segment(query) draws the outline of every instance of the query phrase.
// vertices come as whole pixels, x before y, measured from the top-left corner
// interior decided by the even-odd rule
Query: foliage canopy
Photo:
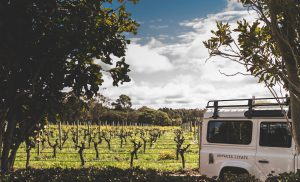
[[[138,25],[126,10],[125,1],[119,0],[121,6],[115,9],[106,6],[114,2],[110,0],[71,0],[61,1],[57,0],[41,1],[31,0],[25,1],[5,0],[0,2],[0,91],[0,151],[2,155],[1,166],[3,171],[7,171],[13,164],[16,152],[21,142],[43,126],[46,116],[53,117],[59,110],[64,97],[65,90],[71,90],[78,97],[83,96],[90,100],[97,93],[103,81],[102,77],[103,73],[109,73],[113,79],[113,86],[131,80],[127,74],[130,70],[124,59],[126,46],[130,42],[125,37],[124,32],[136,33]],[[104,69],[104,64],[111,65],[110,69]],[[112,59],[112,55],[120,59],[116,62]],[[101,60],[101,64],[96,64],[95,59]],[[3,131],[5,121],[8,129]],[[129,0],[135,4],[137,0]],[[3,136],[3,150],[1,149],[2,143]]]
[[[245,66],[246,70],[256,77],[258,77],[260,82],[264,82],[270,89],[275,96],[272,87],[277,84],[285,88],[290,93],[291,101],[291,111],[293,127],[293,133],[298,149],[300,146],[300,115],[299,111],[300,107],[300,49],[300,2],[293,0],[241,0],[240,2],[246,7],[257,12],[258,18],[253,22],[242,20],[237,22],[237,28],[232,29],[228,23],[217,22],[217,30],[212,32],[213,36],[208,40],[203,43],[209,51],[211,56],[222,56]],[[233,32],[238,34],[237,41],[233,37]]]

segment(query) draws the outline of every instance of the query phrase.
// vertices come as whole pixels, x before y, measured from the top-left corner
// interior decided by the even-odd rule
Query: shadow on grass
[[[0,182],[17,182],[21,181],[32,182],[52,182],[56,181],[65,182],[89,182],[93,181],[102,182],[124,182],[177,182],[187,182],[194,181],[209,182],[214,180],[209,179],[204,176],[195,175],[195,172],[187,171],[166,172],[162,172],[154,170],[146,170],[138,168],[128,169],[123,169],[111,167],[105,168],[75,168],[64,169],[60,168],[40,169],[20,169],[10,173],[0,176]]]

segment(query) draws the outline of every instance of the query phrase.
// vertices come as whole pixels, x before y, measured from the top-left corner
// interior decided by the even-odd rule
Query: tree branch
[[[224,75],[229,77],[239,75],[247,76],[251,76],[251,74],[244,73],[240,72],[238,72],[231,74],[227,74],[223,72],[222,72],[219,70],[218,70],[220,74]]]

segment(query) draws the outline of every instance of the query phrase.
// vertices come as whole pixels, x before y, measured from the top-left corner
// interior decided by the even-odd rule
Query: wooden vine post
[[[79,120],[77,120],[76,134],[76,146],[78,146],[79,144]],[[76,147],[76,148],[77,148],[78,147]]]
[[[199,155],[198,160],[198,165],[199,171],[200,173],[200,168],[201,156],[200,152],[201,152],[202,136],[202,130],[203,120],[203,116],[201,116],[198,124],[198,135],[199,139],[198,142],[199,147],[197,148],[199,149],[198,154]]]
[[[59,132],[59,147],[61,151],[62,148],[62,132],[61,121],[59,120],[58,128]]]
[[[196,141],[197,136],[196,135],[197,131],[196,127],[197,129],[197,121],[195,119],[194,124],[194,141]]]
[[[41,136],[40,123],[38,125],[39,131],[38,129],[38,134],[37,147],[37,156],[40,156],[41,148],[40,149],[41,140]]]

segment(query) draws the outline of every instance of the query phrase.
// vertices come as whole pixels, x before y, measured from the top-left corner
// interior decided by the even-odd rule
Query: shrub
[[[175,152],[167,151],[163,151],[159,153],[158,160],[172,160],[176,158],[175,154],[173,153]]]
[[[247,174],[239,174],[225,173],[224,178],[224,182],[234,182],[232,181],[237,182],[259,182],[261,181],[254,176]]]
[[[280,175],[269,174],[267,179],[266,182],[296,182],[300,181],[300,173],[291,173],[293,172],[288,173],[284,172],[286,173],[278,174]]]
[[[30,169],[26,170],[22,169],[4,175],[0,175],[0,182],[39,182],[43,181],[52,182],[101,182],[159,182],[188,182],[192,181],[199,182],[209,182],[212,180],[204,176],[182,176],[174,175],[171,173],[162,173],[164,172],[149,169],[145,170],[139,168],[127,169],[121,169],[112,167],[102,168],[103,169],[95,168],[80,168],[76,169],[72,168],[68,169],[57,168],[45,169]]]

